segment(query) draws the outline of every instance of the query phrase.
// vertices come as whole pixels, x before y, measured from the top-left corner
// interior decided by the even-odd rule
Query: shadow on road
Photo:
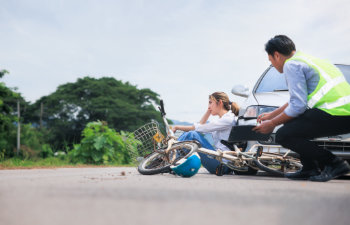
[[[267,172],[259,171],[258,174],[254,175],[229,175],[219,176],[219,177],[215,175],[206,176],[206,178],[211,178],[215,177],[225,179],[236,179],[255,180],[268,180],[275,181],[280,180],[278,181],[288,180],[289,182],[289,179],[282,177],[284,176],[272,174]],[[350,174],[347,174],[349,175],[339,177],[333,180],[350,180]],[[204,174],[209,175],[209,173],[203,172],[202,173],[198,173],[198,175]],[[304,181],[306,180],[302,180],[300,181]],[[202,179],[204,178],[203,176]]]

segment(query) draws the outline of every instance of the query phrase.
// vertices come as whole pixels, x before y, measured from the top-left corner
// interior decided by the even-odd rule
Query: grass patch
[[[25,169],[46,168],[62,168],[66,167],[71,168],[78,167],[76,168],[87,167],[118,167],[123,166],[132,167],[136,165],[131,164],[127,165],[123,165],[115,163],[110,163],[102,165],[86,164],[78,163],[74,163],[70,162],[68,158],[52,157],[47,158],[43,159],[39,158],[40,159],[26,159],[18,158],[14,157],[16,158],[5,159],[7,160],[0,161],[0,169]]]

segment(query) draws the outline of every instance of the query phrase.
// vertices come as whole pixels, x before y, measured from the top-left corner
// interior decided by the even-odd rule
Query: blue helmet
[[[184,158],[178,161],[175,165],[171,166],[171,169],[178,175],[184,177],[190,177],[196,174],[201,166],[201,161],[199,155],[196,153],[195,153],[186,159]]]

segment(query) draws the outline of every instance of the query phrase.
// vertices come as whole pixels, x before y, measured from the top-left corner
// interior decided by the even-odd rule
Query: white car
[[[257,125],[256,117],[259,115],[266,112],[270,112],[288,102],[289,98],[289,94],[288,89],[284,75],[280,74],[272,65],[259,78],[252,91],[242,85],[237,85],[232,88],[232,94],[247,98],[241,106],[238,121],[238,125]],[[322,148],[329,150],[338,156],[350,161],[350,134],[337,135],[339,136],[326,137],[314,139]],[[350,65],[343,65],[335,64],[343,73],[347,81],[350,83]],[[260,142],[260,144],[273,145],[278,145],[275,141],[275,133],[280,126],[275,128],[268,141]],[[248,141],[243,143],[243,148],[248,149],[258,142],[254,141]],[[276,149],[273,151],[285,152],[288,150],[280,147],[280,149]],[[264,149],[266,152],[268,149]]]

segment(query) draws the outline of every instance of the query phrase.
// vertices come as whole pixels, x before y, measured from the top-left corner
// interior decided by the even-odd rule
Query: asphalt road
[[[0,170],[0,225],[47,225],[70,224],[74,225],[105,224],[183,224],[187,225],[204,224],[235,224],[242,225],[247,224],[292,225],[311,224],[323,225],[350,224],[350,177],[345,177],[324,183],[317,183],[305,181],[292,181],[279,177],[272,177],[260,172],[257,176],[246,176],[228,175],[220,177],[208,174],[202,168],[196,176],[189,178],[183,178],[168,174],[149,176],[139,175],[135,168],[63,168],[59,169]]]

